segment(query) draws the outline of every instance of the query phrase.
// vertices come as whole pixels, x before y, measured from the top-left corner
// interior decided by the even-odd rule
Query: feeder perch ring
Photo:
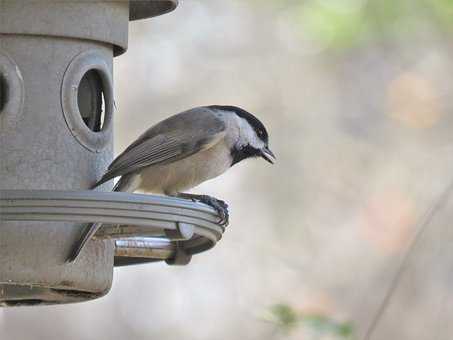
[[[119,266],[164,260],[169,264],[188,264],[192,255],[205,251],[213,247],[222,236],[225,228],[218,224],[219,217],[214,209],[204,204],[178,198],[150,195],[115,192],[81,191],[19,190],[0,190],[0,221],[45,221],[76,222],[81,223],[81,228],[86,227],[86,223],[104,223],[94,237],[98,239],[112,239],[115,243],[115,265]]]

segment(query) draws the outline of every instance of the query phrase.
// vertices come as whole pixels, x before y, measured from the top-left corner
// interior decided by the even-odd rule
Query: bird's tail
[[[94,223],[87,226],[84,230],[80,238],[74,246],[70,254],[66,260],[67,263],[71,263],[75,261],[86,244],[99,229],[102,225],[102,223]],[[136,189],[137,185],[137,179],[136,175],[132,174],[126,174],[121,177],[114,187],[112,191],[132,192]],[[95,184],[95,187],[99,185],[102,182],[100,181]]]
[[[81,252],[85,245],[97,231],[102,225],[102,223],[93,223],[86,226],[83,231],[78,241],[74,245],[69,256],[66,259],[66,263],[70,263],[74,262]],[[91,189],[93,189],[105,182],[104,177],[94,184]]]
[[[75,260],[78,256],[85,245],[97,231],[102,225],[102,223],[93,223],[85,228],[80,238],[75,245],[70,254],[66,260],[67,263],[71,263],[75,261]]]

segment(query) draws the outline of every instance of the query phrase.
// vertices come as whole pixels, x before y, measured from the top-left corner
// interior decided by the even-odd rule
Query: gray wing
[[[210,109],[204,107],[200,107],[183,112],[168,118],[159,123],[148,130],[142,135],[111,163],[107,171],[95,187],[113,178],[137,171],[142,168],[159,164],[167,164],[190,156],[198,151],[206,149],[220,141],[225,135],[225,124],[221,119],[214,115]]]

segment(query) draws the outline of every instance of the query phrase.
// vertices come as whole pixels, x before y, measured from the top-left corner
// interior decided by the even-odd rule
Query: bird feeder
[[[210,249],[220,238],[224,229],[217,224],[218,216],[213,209],[205,205],[175,198],[111,192],[112,182],[101,187],[104,192],[88,190],[101,176],[113,158],[113,107],[112,58],[126,52],[129,20],[144,19],[170,12],[177,6],[177,0],[117,1],[90,1],[62,0],[56,1],[0,0],[0,306],[67,303],[92,299],[105,295],[111,287],[113,267],[162,260],[170,264],[187,264],[193,254]],[[65,260],[87,223],[102,222],[103,226],[86,246],[76,262],[68,264]]]

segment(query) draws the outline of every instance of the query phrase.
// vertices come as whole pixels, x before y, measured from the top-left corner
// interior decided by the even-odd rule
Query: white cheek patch
[[[250,125],[244,118],[238,117],[239,135],[239,139],[238,143],[241,145],[250,145],[255,148],[260,149],[264,147],[265,143],[259,138],[254,130]]]

